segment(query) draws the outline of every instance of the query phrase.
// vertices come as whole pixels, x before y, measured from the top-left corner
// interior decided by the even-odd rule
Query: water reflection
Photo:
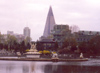
[[[23,65],[22,69],[23,73],[29,73],[29,67],[27,65]]]
[[[0,73],[100,73],[100,60],[93,59],[95,60],[92,60],[84,62],[59,62],[55,63],[51,62],[32,62],[24,61],[26,62],[20,61],[0,61]]]

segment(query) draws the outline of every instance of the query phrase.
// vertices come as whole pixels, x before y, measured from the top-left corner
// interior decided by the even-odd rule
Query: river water
[[[100,59],[90,59],[92,60],[81,62],[39,62],[39,61],[37,62],[33,61],[35,62],[29,61],[0,61],[0,73],[100,73]]]

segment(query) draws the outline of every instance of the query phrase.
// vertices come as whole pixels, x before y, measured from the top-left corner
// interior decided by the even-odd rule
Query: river
[[[39,62],[39,61],[37,62],[33,61],[35,62],[29,61],[0,61],[0,73],[100,73],[100,59],[92,59],[88,61],[78,62]]]

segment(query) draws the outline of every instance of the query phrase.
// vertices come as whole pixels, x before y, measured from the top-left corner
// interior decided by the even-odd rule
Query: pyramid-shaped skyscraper
[[[49,10],[46,21],[45,27],[44,31],[43,36],[46,37],[50,36],[51,30],[53,30],[55,23],[55,21],[54,16],[52,11],[52,7],[50,6]]]

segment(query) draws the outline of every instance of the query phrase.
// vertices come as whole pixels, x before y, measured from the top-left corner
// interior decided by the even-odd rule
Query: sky
[[[52,8],[56,24],[66,24],[70,26],[75,25],[76,25],[81,29],[79,30],[96,31],[100,31],[100,0],[0,0],[0,32],[3,34],[7,34],[7,31],[13,31],[14,33],[23,34],[23,30],[25,27],[29,27],[31,30],[31,37],[33,41],[35,41],[39,39],[43,34],[44,29],[48,12],[49,11],[49,7],[52,6]]]

